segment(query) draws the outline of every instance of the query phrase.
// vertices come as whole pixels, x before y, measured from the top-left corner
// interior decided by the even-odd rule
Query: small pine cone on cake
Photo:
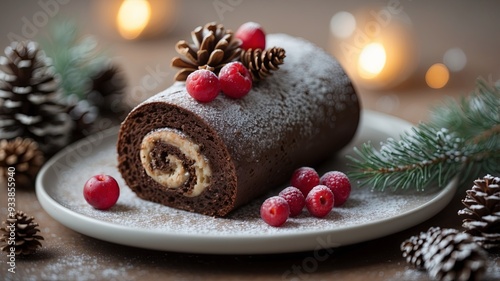
[[[239,58],[241,50],[241,44],[240,40],[235,38],[232,31],[225,29],[223,24],[207,23],[204,27],[200,26],[191,32],[193,43],[191,44],[184,40],[179,41],[176,45],[176,51],[182,56],[173,58],[171,65],[180,69],[173,78],[177,81],[185,81],[189,74],[199,69],[206,69],[212,71],[217,74],[224,65]]]
[[[286,57],[286,53],[284,49],[278,47],[274,47],[269,49],[264,50],[258,49],[249,49],[241,53],[240,60],[248,69],[252,77],[252,80],[256,82],[264,79],[273,73],[272,71],[278,70],[280,65],[284,63],[284,58]]]

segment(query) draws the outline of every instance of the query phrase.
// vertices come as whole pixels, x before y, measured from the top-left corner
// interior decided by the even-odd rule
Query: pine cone
[[[500,248],[500,177],[494,177],[490,175],[486,175],[483,179],[478,179],[474,181],[474,185],[467,193],[466,197],[461,202],[467,207],[458,211],[458,215],[464,217],[462,226],[466,229],[465,231],[473,236],[475,241],[485,249]]]
[[[0,182],[6,182],[10,174],[13,174],[12,178],[14,178],[17,187],[34,187],[34,182],[37,174],[44,162],[44,158],[43,154],[39,149],[37,143],[30,139],[15,138],[17,139],[9,140],[4,139],[0,141]]]
[[[23,211],[18,211],[15,213],[8,217],[6,221],[2,222],[7,226],[0,228],[0,232],[3,234],[0,237],[0,248],[2,251],[9,252],[11,247],[15,247],[15,255],[28,255],[33,253],[42,245],[39,240],[44,240],[43,236],[37,235],[40,230],[36,227],[40,226],[35,222],[33,217],[28,217]],[[15,232],[15,243],[13,246],[11,241],[10,243],[11,232]]]
[[[419,269],[424,269],[424,264],[422,248],[427,241],[428,236],[432,235],[435,232],[441,230],[438,228],[431,228],[426,232],[422,232],[417,236],[413,236],[406,240],[401,244],[400,248],[403,253],[403,257],[406,258],[406,261],[414,266]]]
[[[252,77],[252,81],[258,81],[263,79],[272,74],[271,71],[277,70],[279,69],[279,65],[283,64],[286,53],[283,48],[274,47],[266,50],[256,49],[249,49],[241,53],[240,60],[248,69]]]
[[[73,140],[77,140],[94,133],[93,126],[95,122],[99,115],[99,111],[97,107],[91,104],[86,100],[79,100],[76,96],[72,96],[67,98],[69,106],[67,109],[67,112],[73,121],[75,125],[75,129],[73,135]]]
[[[101,111],[114,111],[111,107],[113,100],[119,99],[123,99],[124,90],[126,86],[124,75],[116,65],[108,64],[102,70],[91,78],[92,82],[92,86],[87,98],[87,99],[91,101],[98,106]]]
[[[0,135],[6,139],[13,139],[17,137],[30,138],[37,142],[43,152],[50,154],[67,144],[70,139],[71,130],[73,123],[66,112],[67,106],[59,100],[58,85],[48,59],[35,42],[15,42],[5,49],[5,57],[0,57],[0,90],[2,94],[0,98]]]
[[[241,51],[241,41],[237,39],[233,38],[233,32],[224,28],[222,24],[217,24],[212,22],[207,24],[203,27],[200,26],[190,33],[194,44],[190,44],[184,40],[179,41],[176,45],[176,50],[183,58],[177,57],[173,58],[171,65],[180,69],[176,74],[174,79],[177,81],[185,81],[189,74],[199,69],[206,69],[214,72],[217,74],[224,65],[239,58]]]
[[[432,227],[426,232],[422,232],[418,237],[414,236],[402,243],[401,247],[403,254],[411,263],[416,265],[417,261],[421,261],[417,267],[426,269],[431,278],[435,280],[480,280],[486,271],[487,259],[487,254],[478,244],[473,241],[473,237],[467,233],[460,232],[455,229],[443,229],[436,227]]]
[[[126,81],[123,72],[118,67],[111,64],[109,64],[96,75],[92,77],[92,88],[87,96],[87,100],[89,101],[99,109],[99,119],[106,118],[112,120],[114,124],[119,124],[127,115],[131,109],[124,100],[125,96]]]

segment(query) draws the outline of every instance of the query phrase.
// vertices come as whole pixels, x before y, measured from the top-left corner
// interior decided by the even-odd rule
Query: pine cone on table
[[[41,231],[38,228],[38,223],[34,222],[34,217],[28,217],[23,211],[17,211],[16,213],[9,217],[3,223],[5,227],[0,228],[0,250],[7,252],[10,252],[10,247],[15,247],[15,255],[28,255],[33,253],[43,245],[39,242],[45,238],[36,234]],[[11,232],[15,232],[15,245],[8,244]],[[13,225],[13,229],[9,226]]]
[[[404,255],[410,262],[420,260],[430,277],[434,280],[480,280],[486,271],[487,261],[487,254],[485,250],[475,242],[470,234],[459,231],[455,229],[442,229],[438,227],[432,227],[427,232],[423,232],[417,237],[413,237],[403,242],[401,246]]]
[[[125,78],[121,70],[116,66],[109,63],[100,71],[91,78],[92,82],[92,85],[89,93],[87,99],[91,101],[98,106],[101,112],[108,112],[106,111],[116,112],[116,110],[112,108],[115,101],[120,101],[124,98],[123,95],[125,91],[126,83]]]
[[[401,244],[400,248],[403,253],[403,257],[406,258],[406,261],[414,266],[419,269],[424,269],[424,262],[423,257],[424,253],[422,251],[423,245],[427,242],[427,238],[436,232],[441,230],[438,228],[431,228],[426,232],[422,232],[417,236],[413,236],[406,240]]]
[[[465,208],[458,211],[458,215],[464,217],[462,226],[464,227],[466,232],[472,235],[475,241],[485,249],[496,249],[500,248],[500,177],[495,177],[487,175],[480,179],[475,180],[472,188],[468,190],[465,199],[461,200]]]
[[[70,140],[73,124],[72,120],[66,112],[67,106],[60,100],[58,83],[53,70],[50,66],[50,61],[34,42],[14,42],[5,49],[5,56],[0,57],[0,133],[4,139],[13,139],[17,137],[30,138],[37,142],[44,153],[51,154],[67,144]]]
[[[279,65],[284,64],[284,59],[286,56],[286,51],[282,48],[275,47],[268,49],[264,50],[258,49],[249,49],[241,53],[240,60],[248,69],[252,77],[252,81],[258,81],[264,79],[273,73],[271,71],[279,70]]]
[[[93,128],[94,122],[98,119],[99,115],[99,109],[95,106],[91,104],[86,100],[78,100],[75,96],[71,96],[66,98],[68,105],[67,112],[73,121],[75,126],[73,134],[72,133],[73,140],[77,140],[89,135],[94,132]]]
[[[16,187],[33,188],[37,174],[44,162],[44,154],[38,149],[38,144],[31,139],[23,139],[19,137],[12,140],[5,140],[7,139],[0,140],[0,182],[6,182],[9,176],[9,172],[13,174],[12,178],[15,180]]]
[[[222,24],[217,24],[212,22],[202,26],[197,27],[191,34],[192,35],[193,45],[184,40],[179,41],[176,45],[176,51],[183,57],[175,57],[172,61],[171,65],[180,69],[173,78],[177,81],[185,81],[189,74],[199,69],[206,69],[212,71],[217,74],[224,65],[239,58],[241,51],[241,41],[234,38],[232,30],[226,30]]]

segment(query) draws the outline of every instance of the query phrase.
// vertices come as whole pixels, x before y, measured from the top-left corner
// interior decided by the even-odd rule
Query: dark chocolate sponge
[[[204,104],[197,102],[187,94],[184,83],[178,82],[162,92],[150,98],[133,109],[122,124],[117,145],[119,169],[128,186],[141,198],[177,208],[209,215],[224,216],[237,207],[289,179],[293,170],[301,166],[312,166],[329,157],[349,143],[357,130],[360,114],[360,105],[355,91],[348,77],[336,60],[308,41],[281,34],[268,35],[267,45],[283,47],[286,51],[285,63],[270,77],[255,84],[249,94],[242,99],[230,99],[221,94],[212,102]]]

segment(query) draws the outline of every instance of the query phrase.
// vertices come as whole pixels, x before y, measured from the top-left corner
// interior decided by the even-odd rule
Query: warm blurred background
[[[169,66],[176,53],[174,47],[180,39],[191,40],[190,32],[196,27],[212,21],[220,22],[228,29],[236,30],[243,22],[254,21],[260,23],[267,33],[286,33],[308,39],[335,56],[347,71],[358,91],[364,107],[400,117],[415,123],[427,119],[430,107],[442,102],[447,97],[457,98],[471,93],[479,76],[493,85],[500,77],[500,1],[417,0],[306,0],[72,0],[0,0],[0,67],[16,70],[12,77],[0,71],[0,87],[10,87],[15,90],[0,91],[0,95],[15,95],[8,106],[0,105],[0,168],[16,166],[16,183],[18,187],[25,183],[32,188],[17,189],[16,204],[39,222],[45,236],[44,246],[49,250],[31,259],[19,259],[18,275],[8,275],[6,280],[65,280],[67,275],[82,281],[87,276],[105,276],[107,280],[153,280],[172,278],[178,280],[268,280],[277,276],[286,279],[282,273],[311,258],[311,252],[277,256],[207,256],[145,250],[117,245],[93,239],[72,231],[49,217],[38,204],[33,181],[44,160],[73,140],[117,124],[136,104],[170,86],[177,71]],[[376,280],[427,280],[409,270],[401,255],[399,243],[419,230],[435,225],[458,227],[459,221],[451,219],[461,207],[463,195],[457,193],[450,205],[434,218],[407,231],[376,240],[335,250],[335,255],[319,265],[313,276],[303,275],[305,279]],[[5,62],[4,56],[17,59],[15,52],[4,50],[13,40],[35,40],[56,65],[63,82],[60,86],[48,85],[52,81],[49,73],[37,73],[34,77],[51,91],[61,87],[66,96],[62,107],[52,107],[53,100],[43,100],[50,110],[41,110],[40,99],[28,99],[33,87],[17,87],[33,77]],[[15,137],[19,126],[8,119],[22,118],[30,129],[46,132],[30,143],[24,140],[9,142],[1,140]],[[493,262],[497,265],[490,270],[497,277],[500,258],[496,255]],[[35,59],[24,59],[23,66],[31,71],[35,67],[27,62]],[[0,217],[5,219],[7,210],[1,203]],[[2,262],[0,269],[4,275],[8,263]],[[2,126],[9,127],[11,136],[7,136]],[[62,131],[51,139],[50,131]],[[16,110],[21,108],[29,113],[19,114]],[[38,142],[46,156],[36,146]]]
[[[38,1],[2,1],[0,15],[0,50],[12,40],[26,39],[41,40],[47,36],[50,24],[73,20],[80,34],[94,36],[97,44],[123,72],[127,86],[125,102],[131,106],[169,86],[175,70],[170,67],[170,59],[175,56],[174,44],[181,39],[190,40],[190,30],[211,21],[217,21],[234,30],[247,21],[255,21],[261,24],[268,33],[284,32],[308,39],[336,56],[351,76],[361,95],[365,107],[397,115],[414,122],[425,117],[426,108],[446,96],[459,96],[472,91],[477,77],[496,82],[500,77],[498,50],[500,46],[500,3],[496,1],[422,1],[400,0],[370,1],[320,1],[214,0],[206,1],[185,0],[126,1],[120,0],[98,1],[42,0]],[[127,15],[127,9],[136,13]]]

